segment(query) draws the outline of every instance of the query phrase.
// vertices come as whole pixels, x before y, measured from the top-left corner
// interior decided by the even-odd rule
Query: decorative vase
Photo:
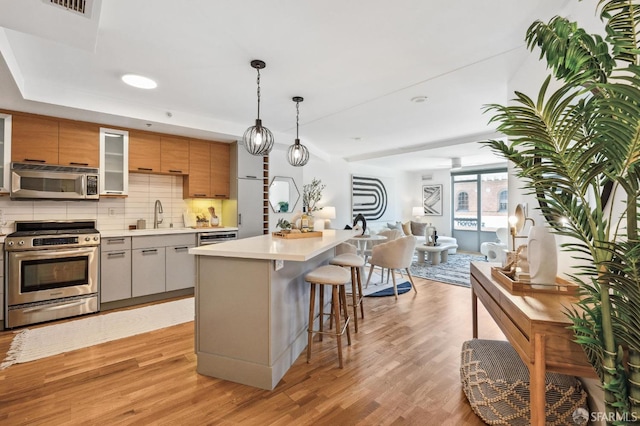
[[[529,264],[529,269],[530,279],[532,283],[543,284],[552,284],[556,282],[557,266],[557,249],[554,235],[548,231],[546,227],[542,226],[532,226],[528,235],[527,248],[527,256]]]

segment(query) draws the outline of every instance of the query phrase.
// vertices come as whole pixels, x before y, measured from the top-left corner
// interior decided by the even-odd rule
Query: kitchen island
[[[197,266],[195,340],[198,373],[272,391],[306,346],[308,317],[309,287],[303,275],[333,258],[335,246],[352,238],[354,230],[325,230],[322,237],[294,239],[285,239],[268,235],[243,239],[189,249],[189,253],[197,255]]]

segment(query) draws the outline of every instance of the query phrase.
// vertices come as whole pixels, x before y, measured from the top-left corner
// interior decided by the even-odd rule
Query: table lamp
[[[331,219],[336,219],[336,210],[334,206],[325,206],[318,211],[314,213],[314,216],[319,219],[319,222],[322,222],[322,229],[329,229],[331,225]]]
[[[412,210],[412,216],[414,216],[417,218],[424,216],[424,211],[423,207],[419,206],[417,207],[413,207]]]

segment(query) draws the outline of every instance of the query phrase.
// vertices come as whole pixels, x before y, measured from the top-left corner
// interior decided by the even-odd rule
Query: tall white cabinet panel
[[[263,235],[263,214],[264,192],[263,181],[260,179],[238,179],[238,238],[245,238],[254,236]]]
[[[241,141],[237,141],[237,178],[262,179],[263,175],[263,162],[264,160],[262,156],[255,156],[249,153],[244,146]]]
[[[114,129],[100,128],[100,195],[128,195],[128,131]]]
[[[165,292],[165,247],[151,247],[147,248],[132,249],[132,296],[135,297]]]
[[[0,192],[6,193],[10,192],[10,172],[11,150],[11,115],[4,114],[0,113],[0,181]]]

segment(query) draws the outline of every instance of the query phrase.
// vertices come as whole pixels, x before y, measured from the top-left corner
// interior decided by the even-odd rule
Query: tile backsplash
[[[28,220],[53,220],[96,219],[99,231],[128,229],[129,225],[135,225],[138,219],[146,220],[147,228],[153,227],[155,201],[160,199],[164,213],[160,216],[163,220],[161,228],[169,227],[172,223],[174,228],[184,227],[183,212],[188,211],[209,216],[207,209],[210,205],[216,209],[216,214],[220,216],[222,200],[186,200],[182,199],[183,181],[182,176],[173,176],[138,174],[129,174],[129,195],[125,198],[103,198],[98,201],[13,201],[6,197],[0,198],[0,225],[3,234],[14,232],[15,221]],[[225,225],[234,225],[224,222]]]

